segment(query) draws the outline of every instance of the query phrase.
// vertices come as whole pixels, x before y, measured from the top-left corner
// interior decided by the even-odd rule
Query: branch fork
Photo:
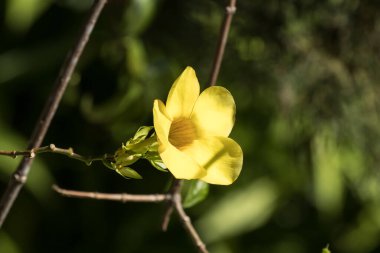
[[[176,211],[179,217],[181,222],[193,241],[194,245],[198,248],[199,252],[204,253],[208,253],[206,246],[200,237],[193,225],[190,218],[183,209],[182,200],[180,189],[181,189],[182,181],[180,180],[174,180],[173,184],[172,189],[169,193],[165,194],[136,194],[120,193],[116,194],[93,192],[88,192],[64,189],[56,185],[52,186],[53,190],[65,197],[100,200],[115,201],[124,203],[129,202],[137,202],[154,203],[169,202],[168,210],[165,214],[164,221],[167,222],[164,231],[166,231],[167,227],[170,217],[174,210]]]
[[[36,124],[28,146],[29,151],[0,151],[0,155],[4,155],[12,157],[24,156],[18,167],[11,177],[7,187],[0,201],[0,229],[21,189],[25,183],[34,158],[37,153],[49,152],[63,154],[82,161],[89,165],[95,160],[107,161],[107,155],[96,158],[88,158],[76,154],[72,148],[66,149],[61,149],[52,144],[46,147],[40,147],[51,123],[69,81],[87,43],[95,25],[107,1],[108,0],[97,0],[94,4],[89,17],[84,26],[81,34],[75,46],[69,53],[67,59],[64,63],[56,80],[54,87]],[[175,209],[184,227],[191,237],[194,243],[200,252],[204,253],[208,252],[205,245],[201,239],[183,208],[181,196],[181,180],[175,180],[169,193],[165,194],[137,195],[123,193],[121,194],[112,194],[92,192],[83,192],[64,189],[54,185],[53,189],[60,194],[66,197],[81,198],[85,198],[125,202],[169,202],[163,219],[162,230],[166,230],[172,214]],[[226,8],[225,18],[222,26],[210,77],[209,86],[215,85],[221,65],[233,15],[236,11],[236,0],[229,0],[229,4]]]
[[[29,141],[28,149],[38,148],[41,145],[46,134],[64,93],[75,68],[82,54],[97,21],[107,1],[108,0],[97,0],[92,7],[90,15],[83,27],[81,34],[72,50],[69,52],[66,60],[62,66],[53,88],[37,121],[33,132]],[[27,157],[24,157],[10,179],[7,187],[0,201],[0,229],[3,224],[20,191],[27,179],[33,160]]]

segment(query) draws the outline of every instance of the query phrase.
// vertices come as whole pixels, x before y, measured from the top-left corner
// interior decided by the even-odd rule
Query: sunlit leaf
[[[150,22],[156,9],[157,3],[160,1],[144,0],[133,0],[129,1],[129,5],[125,13],[124,20],[125,25],[126,23],[126,29],[130,36],[131,34],[136,35],[145,29]]]
[[[210,243],[224,240],[232,236],[238,236],[245,232],[253,230],[265,224],[272,214],[275,208],[277,202],[278,194],[275,184],[268,179],[262,179],[257,181],[256,181],[245,187],[241,187],[234,191],[227,194],[218,202],[208,209],[201,219],[196,223],[197,227],[206,242]]]
[[[133,76],[138,78],[142,76],[143,76],[146,71],[147,67],[147,60],[146,51],[144,46],[141,40],[136,38],[131,37],[127,36],[124,40],[123,39],[126,50],[125,49],[126,55],[126,65],[129,73]]]
[[[329,245],[326,246],[326,247],[322,249],[322,253],[331,253],[331,251],[329,249]]]
[[[7,234],[3,231],[1,232],[0,233],[0,242],[1,240],[0,247],[0,252],[13,253],[20,253],[21,251],[17,243]]]
[[[51,4],[51,0],[8,0],[6,6],[7,6],[6,11],[6,22],[9,27],[15,31],[21,32],[27,30],[45,9]]]
[[[320,130],[315,136],[312,148],[313,148],[314,181],[314,195],[317,208],[321,211],[329,215],[334,215],[338,214],[342,207],[343,195],[344,193],[342,171],[342,157],[340,154],[341,150],[338,145],[336,137],[332,127],[325,126],[325,128]]]

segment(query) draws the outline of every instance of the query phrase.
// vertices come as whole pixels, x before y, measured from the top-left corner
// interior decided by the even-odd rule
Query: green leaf
[[[138,35],[143,32],[152,20],[157,9],[157,4],[158,6],[159,1],[144,0],[132,0],[127,2],[129,5],[124,15],[123,22],[126,26],[125,29],[129,35]]]
[[[8,26],[14,31],[19,32],[23,32],[27,31],[38,17],[43,14],[44,11],[51,5],[53,1],[49,0],[11,0],[6,3],[5,21]]]
[[[128,167],[124,167],[120,168],[117,168],[116,171],[119,174],[124,177],[128,179],[132,178],[135,179],[142,179],[142,176],[134,170]]]
[[[202,181],[198,180],[191,180],[189,181],[185,181],[184,188],[185,197],[183,201],[183,205],[186,209],[187,208],[191,207],[199,203],[205,199],[207,197],[209,189],[209,185],[206,183]]]
[[[227,240],[229,238],[238,236],[250,231],[252,231],[264,225],[270,219],[278,204],[278,200],[280,193],[276,187],[277,185],[271,179],[262,178],[261,179],[252,181],[251,183],[246,186],[237,188],[233,191],[228,192],[221,198],[206,210],[202,216],[195,225],[201,231],[206,242],[211,243]]]
[[[22,252],[15,240],[8,235],[8,234],[3,231],[1,232],[0,233],[0,241],[2,242],[0,245],[0,252],[14,253],[18,253]]]
[[[331,253],[331,251],[329,249],[329,245],[326,246],[326,247],[322,249],[322,253]]]

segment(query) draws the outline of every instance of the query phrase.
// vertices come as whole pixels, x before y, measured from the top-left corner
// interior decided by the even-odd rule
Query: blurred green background
[[[378,98],[380,86],[380,1],[341,0],[267,1],[239,0],[218,83],[228,88],[234,96],[237,106],[237,117],[232,136],[244,149],[244,167],[238,180],[231,187],[211,186],[209,197],[201,204],[187,210],[212,253],[246,252],[293,253],[319,252],[329,242],[332,252],[365,253],[380,252],[380,102]],[[152,105],[155,98],[165,99],[171,84],[187,65],[194,66],[203,88],[207,86],[221,21],[227,1],[135,0],[110,0],[98,23],[55,117],[44,143],[53,143],[61,147],[72,147],[80,154],[96,155],[114,151],[134,133],[140,125],[152,125]],[[0,234],[0,252],[8,253],[33,252],[196,252],[195,248],[175,215],[166,234],[159,230],[165,206],[161,204],[121,203],[63,198],[50,189],[53,182],[65,188],[89,191],[143,193],[164,192],[171,176],[153,169],[145,160],[132,166],[143,175],[144,180],[126,180],[100,164],[88,167],[80,162],[52,154],[43,154],[36,158],[26,186],[17,200]],[[36,121],[67,52],[72,46],[89,11],[92,0],[2,0],[0,4],[0,150],[24,149]],[[0,191],[4,192],[8,179],[20,160],[0,156]]]

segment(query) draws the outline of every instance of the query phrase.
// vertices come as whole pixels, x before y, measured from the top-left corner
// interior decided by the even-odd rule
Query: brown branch
[[[208,253],[208,251],[205,244],[204,244],[192,223],[191,220],[184,210],[182,205],[182,201],[180,192],[177,192],[177,193],[173,195],[172,200],[173,202],[177,212],[184,227],[192,239],[194,244],[195,244],[199,251],[200,252],[204,253]]]
[[[107,0],[99,0],[92,6],[91,13],[83,28],[81,35],[71,53],[69,53],[67,58],[63,65],[56,81],[53,89],[47,100],[45,105],[37,122],[29,143],[27,150],[32,150],[33,148],[37,148],[41,145],[44,138],[57,109],[66,88],[79,59],[87,43],[100,14]],[[0,203],[0,229],[4,222],[11,208],[21,189],[25,183],[33,160],[29,157],[24,157],[16,170],[12,175],[5,191],[2,196]]]
[[[223,24],[222,24],[217,48],[210,77],[209,85],[214,86],[217,80],[219,73],[224,54],[225,49],[231,24],[232,18],[236,11],[236,1],[238,0],[230,0],[229,4],[226,8],[226,10]]]
[[[0,155],[4,156],[8,156],[14,158],[18,157],[19,156],[27,157],[32,158],[34,157],[34,153],[31,151],[30,150],[26,151],[18,151],[14,150],[12,151],[8,151],[0,150]]]
[[[99,15],[107,0],[99,0],[93,9],[92,14],[75,49],[69,58],[68,63],[64,65],[63,69],[57,81],[56,86],[46,105],[30,141],[29,148],[31,151],[27,153],[23,152],[11,151],[3,154],[14,157],[18,155],[30,156],[24,158],[16,172],[13,175],[0,203],[0,226],[1,226],[9,210],[17,196],[19,191],[26,180],[32,161],[31,159],[34,154],[33,149],[38,148],[41,144],[49,126],[51,120],[58,106],[60,100],[78,60]],[[182,206],[181,191],[181,180],[175,180],[172,186],[169,194],[136,195],[123,193],[124,194],[111,194],[91,192],[85,192],[63,189],[57,186],[53,186],[53,189],[62,195],[67,197],[80,198],[126,202],[156,202],[171,201],[165,213],[163,221],[162,228],[165,232],[174,209],[176,210],[184,227],[192,239],[199,251],[203,253],[208,253],[207,249]],[[226,8],[226,15],[222,27],[219,41],[217,51],[215,56],[209,86],[215,85],[219,72],[224,53],[233,14],[236,12],[236,0],[230,0],[230,4]]]
[[[62,195],[62,196],[74,198],[89,199],[103,200],[123,202],[146,202],[157,203],[171,200],[172,205],[170,206],[174,207],[177,212],[184,227],[192,239],[194,243],[201,253],[208,253],[206,247],[196,230],[192,224],[190,219],[183,209],[181,195],[180,191],[181,185],[181,180],[175,180],[172,188],[174,191],[168,194],[129,194],[125,193],[117,194],[102,193],[96,192],[88,192],[72,190],[64,189],[56,185],[52,186],[53,190]],[[171,212],[174,210],[172,208]]]
[[[166,232],[170,219],[172,212],[173,214],[174,207],[177,212],[184,227],[190,236],[193,242],[200,252],[204,253],[208,253],[208,251],[205,244],[204,244],[196,230],[192,224],[191,220],[184,210],[183,207],[181,194],[182,180],[175,179],[172,186],[169,194],[167,195],[171,196],[171,201],[168,206],[165,213],[162,225],[162,230]]]
[[[94,192],[87,192],[71,190],[63,189],[56,185],[53,185],[52,188],[58,193],[65,197],[78,198],[91,199],[102,200],[117,201],[125,203],[126,202],[157,202],[155,203],[171,200],[172,196],[169,194],[129,194],[125,193],[117,194],[102,193]]]
[[[173,201],[169,203],[164,214],[162,223],[161,227],[164,232],[167,231],[167,230],[174,207],[174,203]],[[170,190],[170,195],[173,196],[180,193],[182,184],[182,181],[177,179],[175,179]]]

